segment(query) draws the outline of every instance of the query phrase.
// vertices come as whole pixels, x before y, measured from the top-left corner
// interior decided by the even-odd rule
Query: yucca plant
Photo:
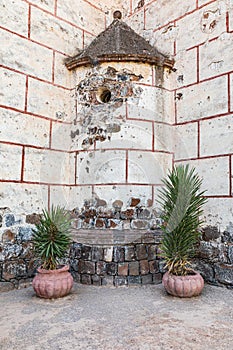
[[[159,201],[162,206],[163,211],[162,216],[163,223],[162,227],[163,233],[161,244],[162,257],[166,260],[166,267],[171,274],[178,275],[186,275],[192,273],[190,261],[194,254],[196,244],[200,236],[200,226],[203,221],[199,218],[203,212],[203,206],[207,199],[203,197],[205,191],[201,191],[202,180],[199,177],[194,168],[190,169],[188,165],[180,165],[174,167],[168,174],[167,178],[162,180],[164,187],[160,190]]]
[[[42,263],[42,268],[49,270],[53,270],[57,268],[60,259],[64,258],[64,257],[71,242],[70,230],[71,228],[71,220],[69,214],[65,210],[65,209],[58,206],[56,207],[52,206],[51,211],[44,210],[39,223],[36,225],[36,229],[33,230],[33,234],[32,241],[34,245],[34,250],[36,257],[40,259]]]

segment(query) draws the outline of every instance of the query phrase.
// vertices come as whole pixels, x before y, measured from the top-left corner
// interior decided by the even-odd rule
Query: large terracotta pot
[[[183,276],[177,276],[166,272],[163,277],[162,282],[164,286],[164,287],[168,293],[174,296],[183,297],[190,297],[197,296],[202,292],[204,285],[204,281],[202,277],[198,272],[194,271],[194,274]]]
[[[69,266],[67,265],[55,270],[46,270],[38,267],[38,274],[34,278],[32,284],[37,296],[49,299],[54,298],[58,298],[62,297],[66,295],[70,292],[73,285],[73,278],[69,271]]]

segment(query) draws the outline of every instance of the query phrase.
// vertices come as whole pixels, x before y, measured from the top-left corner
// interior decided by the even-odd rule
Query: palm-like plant
[[[58,207],[52,207],[51,211],[43,210],[43,213],[39,223],[36,225],[36,229],[33,230],[33,236],[32,241],[34,245],[34,250],[36,257],[40,259],[42,263],[42,268],[50,270],[56,269],[60,259],[64,257],[67,250],[71,242],[70,230],[71,228],[71,220],[68,213],[66,212],[64,208]]]
[[[202,208],[207,199],[203,197],[204,191],[200,191],[202,181],[196,173],[194,167],[190,170],[188,165],[185,166],[181,165],[174,168],[169,172],[167,178],[163,179],[162,181],[165,186],[160,190],[159,201],[162,206],[163,210],[162,216],[163,222],[162,228],[163,234],[161,245],[162,256],[166,262],[166,267],[170,273],[177,275],[185,275],[192,272],[189,259],[194,256],[195,246],[200,236],[200,232],[199,227],[201,224],[200,216],[203,212]]]

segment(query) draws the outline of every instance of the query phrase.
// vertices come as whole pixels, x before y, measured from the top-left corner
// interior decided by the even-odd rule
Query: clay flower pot
[[[73,285],[73,278],[69,271],[69,267],[70,266],[66,265],[62,267],[54,270],[49,270],[38,268],[38,273],[33,280],[32,285],[37,296],[49,299],[54,298],[58,298],[62,297],[66,295],[70,292]]]
[[[183,297],[189,297],[198,296],[202,292],[204,285],[204,281],[202,277],[198,272],[194,271],[194,273],[189,275],[181,276],[177,276],[166,272],[163,277],[162,282],[164,286],[164,287],[168,293],[174,296]]]

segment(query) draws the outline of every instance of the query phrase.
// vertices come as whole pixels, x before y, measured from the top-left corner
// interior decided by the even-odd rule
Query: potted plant
[[[73,278],[69,271],[69,265],[61,266],[60,262],[65,256],[71,241],[70,231],[71,227],[71,220],[69,214],[62,208],[58,206],[56,207],[52,206],[51,211],[44,210],[39,222],[33,232],[32,240],[34,247],[35,256],[40,260],[41,265],[38,269],[38,272],[34,278],[32,284],[37,296],[44,298],[58,298],[67,295],[70,291],[73,285]]]
[[[163,235],[161,245],[162,256],[166,263],[165,267],[167,271],[164,275],[162,281],[165,288],[169,294],[181,297],[190,297],[199,295],[204,287],[204,281],[201,275],[192,269],[190,259],[194,256],[195,248],[200,236],[200,226],[203,221],[199,218],[203,212],[203,206],[207,199],[203,197],[204,191],[200,190],[202,182],[194,168],[190,169],[188,165],[180,165],[173,168],[168,174],[167,178],[162,180],[164,187],[160,190],[159,201],[162,206],[162,218],[163,222],[162,227]]]

